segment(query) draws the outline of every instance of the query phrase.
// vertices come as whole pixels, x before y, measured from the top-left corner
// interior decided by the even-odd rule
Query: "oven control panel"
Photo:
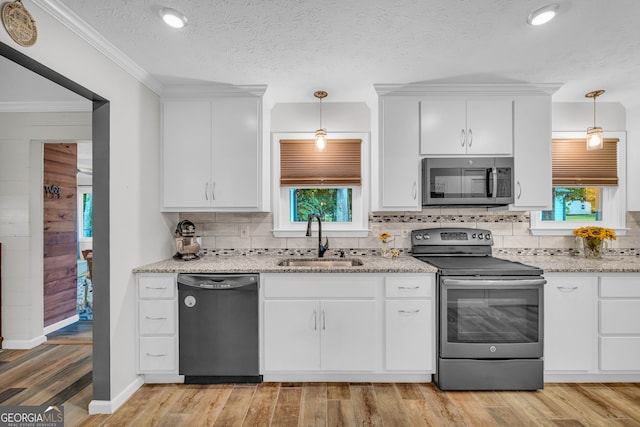
[[[480,229],[458,228],[433,228],[431,229],[412,230],[412,246],[419,246],[462,245],[469,246],[493,246],[493,237],[489,230]]]

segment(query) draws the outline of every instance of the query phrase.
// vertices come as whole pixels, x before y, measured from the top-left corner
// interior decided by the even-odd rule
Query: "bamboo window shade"
[[[315,140],[280,140],[280,186],[311,186],[319,185],[326,186],[357,185],[361,185],[361,139],[329,139],[325,151],[316,151]]]
[[[552,182],[554,187],[597,186],[618,186],[617,163],[617,145],[618,139],[606,138],[604,142],[604,149],[587,152],[584,139],[552,139]]]

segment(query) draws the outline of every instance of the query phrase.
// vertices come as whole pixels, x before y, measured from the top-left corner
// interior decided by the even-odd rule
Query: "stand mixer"
[[[189,219],[178,222],[174,235],[177,253],[174,256],[175,259],[183,260],[185,261],[194,260],[199,258],[198,253],[200,249],[200,246],[195,235],[195,226]]]

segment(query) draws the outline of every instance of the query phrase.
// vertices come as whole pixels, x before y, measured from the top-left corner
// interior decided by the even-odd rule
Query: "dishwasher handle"
[[[232,275],[228,276],[220,275],[198,275],[180,274],[178,277],[178,285],[185,286],[191,288],[209,290],[214,290],[235,289],[258,284],[258,275]]]

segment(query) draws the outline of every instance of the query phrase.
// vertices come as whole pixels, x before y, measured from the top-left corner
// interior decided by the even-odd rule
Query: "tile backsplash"
[[[404,251],[410,248],[410,232],[415,229],[449,227],[453,226],[489,229],[494,235],[494,252],[551,251],[570,251],[580,248],[574,236],[533,236],[529,231],[529,212],[492,211],[487,209],[424,209],[420,212],[374,212],[369,214],[369,237],[356,238],[334,237],[329,239],[331,248],[370,250],[380,248],[379,233],[387,231],[394,236],[393,246]],[[227,249],[248,250],[275,249],[314,249],[317,244],[317,236],[307,237],[303,234],[299,237],[275,238],[272,233],[273,218],[271,213],[180,213],[180,220],[188,219],[195,223],[198,236],[202,236],[202,248],[211,251]],[[610,243],[610,247],[618,252],[637,254],[640,250],[640,212],[628,212],[626,218],[627,234]]]

